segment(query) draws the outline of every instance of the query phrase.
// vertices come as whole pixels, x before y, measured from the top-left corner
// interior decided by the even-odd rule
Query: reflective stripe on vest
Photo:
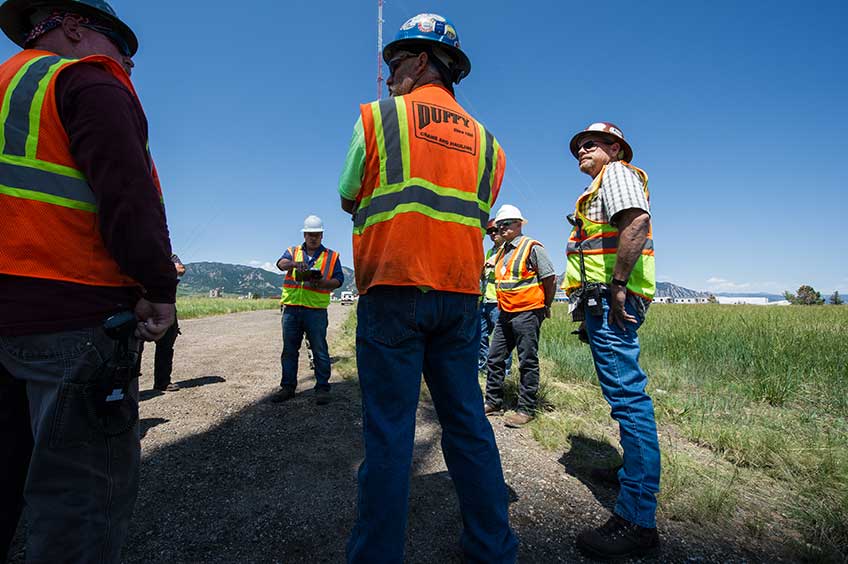
[[[112,58],[96,55],[79,60],[63,58],[47,51],[24,50],[0,65],[0,91],[2,95],[0,114],[0,204],[5,212],[0,227],[0,237],[5,243],[0,249],[0,274],[56,280],[99,286],[127,286],[138,285],[133,279],[123,274],[105,247],[98,228],[96,197],[70,152],[70,141],[59,116],[56,98],[56,82],[62,71],[77,63],[95,64],[111,74],[135,97],[135,90],[125,70]],[[151,158],[150,163],[153,183],[161,201],[161,189]]]
[[[4,95],[0,119],[0,193],[15,197],[40,201],[56,205],[92,212],[96,211],[95,198],[83,174],[73,168],[36,160],[42,108],[47,85],[57,70],[75,61],[57,56],[43,56],[33,58],[22,66],[11,80]]]
[[[513,253],[508,262],[504,263],[506,245],[502,246],[497,255],[495,270],[498,302],[501,310],[509,312],[519,312],[542,308],[546,302],[542,285],[535,272],[527,268],[527,260],[533,247],[542,243],[525,236]]]
[[[492,173],[497,144],[493,136],[477,123],[481,138],[480,162],[476,194],[449,187],[442,187],[421,178],[410,178],[409,169],[410,150],[409,139],[409,127],[406,104],[401,96],[371,103],[378,149],[380,153],[380,185],[371,194],[360,201],[353,219],[355,234],[361,234],[370,226],[383,221],[388,221],[400,213],[417,212],[437,220],[457,223],[480,228],[484,234],[491,207]]]
[[[578,249],[579,242],[583,250],[587,282],[611,283],[616,262],[620,231],[609,223],[590,221],[584,212],[597,196],[606,168],[604,167],[587,190],[578,200],[575,207],[575,216],[582,220],[583,229],[573,228],[567,244],[567,264],[566,275],[561,287],[569,294],[580,287],[580,255]],[[631,272],[627,287],[628,291],[647,299],[652,299],[655,291],[654,247],[651,228],[641,254]],[[646,197],[649,198],[648,177],[644,171],[621,160],[621,163],[633,171],[641,178]]]
[[[329,306],[332,291],[305,286],[306,281],[299,281],[294,278],[294,267],[286,273],[283,285],[281,299],[281,305],[292,305],[318,309],[325,309]],[[314,268],[321,271],[323,280],[331,279],[339,254],[326,248],[314,262]],[[294,262],[304,262],[304,254],[302,246],[288,248]]]
[[[365,167],[353,219],[354,266],[359,293],[364,294],[375,285],[420,286],[443,291],[479,294],[483,259],[483,237],[490,210],[502,182],[505,156],[495,137],[465,111],[447,90],[434,84],[415,89],[407,95],[360,105],[366,150]],[[432,252],[433,248],[447,249],[443,252]]]

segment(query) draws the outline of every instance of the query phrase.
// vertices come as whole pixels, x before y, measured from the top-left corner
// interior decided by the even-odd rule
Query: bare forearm
[[[355,210],[356,206],[356,201],[347,199],[341,196],[341,206],[342,210],[348,213],[353,214]]]
[[[277,263],[277,267],[282,271],[286,271],[290,270],[296,266],[296,264],[293,260],[287,259],[280,259]]]
[[[646,242],[650,224],[650,217],[647,213],[643,212],[630,218],[621,224],[616,262],[614,269],[614,278],[627,281],[636,262],[639,258]]]
[[[550,307],[554,300],[555,295],[556,291],[556,276],[550,276],[541,280],[545,298],[545,306]]]

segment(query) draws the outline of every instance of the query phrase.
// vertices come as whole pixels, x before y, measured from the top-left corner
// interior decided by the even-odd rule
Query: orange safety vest
[[[373,286],[382,285],[427,287],[438,290],[472,294],[480,294],[480,275],[483,265],[483,238],[490,211],[501,185],[505,163],[505,156],[495,137],[461,107],[447,90],[437,85],[428,85],[416,89],[408,95],[381,100],[360,106],[366,147],[366,163],[354,218],[353,241],[354,265],[359,293],[364,294]]]
[[[325,290],[308,286],[304,280],[298,280],[293,276],[296,269],[292,268],[287,271],[284,281],[281,298],[281,305],[292,305],[306,307],[314,309],[326,309],[330,303],[332,290]],[[331,278],[339,257],[337,252],[326,248],[315,261],[314,267],[322,273],[322,279],[327,280]],[[304,259],[304,254],[302,246],[295,246],[288,249],[293,261],[301,263]]]
[[[77,63],[97,64],[110,72],[137,98],[129,76],[117,62],[106,56],[93,56],[78,60],[63,58],[51,52],[25,49],[0,65],[0,96],[3,100],[0,115],[0,207],[3,215],[0,228],[0,274],[64,281],[95,286],[135,286],[137,282],[122,272],[105,247],[99,231],[96,199],[84,175],[71,155],[69,139],[58,114],[55,91],[56,80],[62,71]],[[161,200],[161,188],[151,159],[151,173]]]
[[[530,270],[527,265],[527,260],[533,247],[537,245],[542,247],[541,243],[523,235],[521,240],[508,261],[504,261],[506,244],[502,245],[496,256],[495,279],[499,309],[508,312],[519,312],[539,309],[545,307],[545,296],[543,287],[535,271]]]

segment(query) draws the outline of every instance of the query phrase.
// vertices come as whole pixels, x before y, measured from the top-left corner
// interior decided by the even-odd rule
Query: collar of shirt
[[[311,268],[322,252],[323,252],[327,249],[321,244],[312,256],[310,255],[306,248],[306,244],[305,242],[300,246],[307,260],[306,261]]]
[[[505,254],[519,246],[524,238],[528,236],[522,234],[517,237],[511,241],[508,242],[504,241],[504,252]]]

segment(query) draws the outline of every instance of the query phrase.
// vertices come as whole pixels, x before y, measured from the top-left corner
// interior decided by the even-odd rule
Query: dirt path
[[[332,403],[316,407],[311,390],[314,381],[302,350],[298,396],[282,405],[267,402],[280,380],[280,314],[276,311],[260,311],[181,322],[183,335],[177,340],[174,378],[183,388],[177,393],[152,392],[152,347],[147,350],[142,370],[140,414],[143,452],[140,493],[124,556],[126,562],[304,562],[342,562],[355,510],[356,472],[363,453],[358,385],[333,375]],[[511,520],[521,542],[519,560],[524,563],[581,562],[572,541],[582,526],[603,522],[616,493],[593,485],[576,472],[568,454],[544,451],[525,430],[506,429],[499,417],[491,420],[501,449],[506,478],[512,493]],[[419,409],[411,487],[407,561],[413,563],[460,562],[457,541],[461,526],[457,500],[439,448],[440,430],[431,404],[423,400]],[[720,536],[687,523],[660,523],[665,543],[664,562],[730,562],[775,561],[775,555],[751,552],[744,537]],[[330,355],[340,356],[333,338],[350,309],[334,304],[330,309]]]

